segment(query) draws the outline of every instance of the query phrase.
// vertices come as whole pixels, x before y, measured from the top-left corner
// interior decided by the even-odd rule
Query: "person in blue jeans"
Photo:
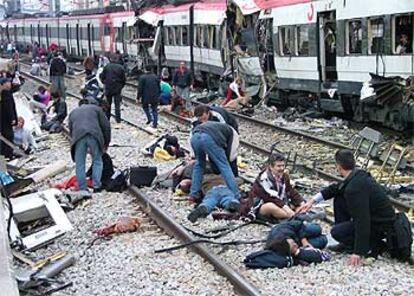
[[[289,256],[293,257],[295,261],[301,261],[295,263],[318,263],[330,260],[330,256],[327,252],[320,251],[326,247],[328,241],[326,235],[322,234],[322,229],[320,225],[315,223],[309,223],[294,219],[275,225],[270,232],[266,242],[265,249],[273,252],[281,256]]]
[[[192,175],[192,183],[190,193],[190,198],[196,200],[200,200],[201,196],[201,187],[207,160],[206,160],[207,155],[210,161],[214,163],[217,167],[228,188],[234,195],[236,199],[240,199],[240,193],[234,176],[230,166],[229,161],[234,160],[237,156],[238,136],[234,129],[227,125],[222,123],[208,121],[195,127],[191,139],[191,145],[195,155],[196,163],[195,163]]]
[[[230,189],[226,186],[225,182],[221,176],[213,174],[209,174],[204,176],[202,184],[202,192],[204,193],[204,197],[200,205],[198,205],[189,215],[187,219],[194,223],[197,219],[201,217],[205,217],[212,212],[215,207],[223,208],[232,212],[238,211],[240,208],[240,204],[239,200]]]
[[[92,157],[92,170],[93,192],[101,192],[101,179],[103,167],[102,155],[106,150],[110,142],[111,136],[111,130],[109,120],[101,108],[92,104],[88,104],[88,100],[82,99],[79,103],[79,107],[73,110],[69,116],[69,127],[71,139],[71,150],[72,158],[75,162],[76,166],[76,175],[80,190],[87,191],[85,164],[87,153],[90,153]]]

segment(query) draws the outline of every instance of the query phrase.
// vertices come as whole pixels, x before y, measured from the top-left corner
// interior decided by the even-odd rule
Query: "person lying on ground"
[[[258,213],[263,216],[267,217],[271,217],[279,220],[292,218],[295,214],[295,209],[300,205],[304,204],[304,200],[300,194],[295,190],[290,182],[289,174],[286,170],[285,162],[286,160],[282,154],[278,153],[274,153],[269,158],[268,165],[266,169],[259,174],[253,185],[249,195],[254,200],[254,204],[258,207]]]
[[[330,256],[328,252],[320,251],[326,247],[328,241],[326,235],[322,234],[322,229],[320,225],[315,223],[308,223],[296,220],[292,220],[275,225],[270,232],[265,245],[265,249],[272,251],[279,255],[284,257],[289,256],[293,257],[295,264],[302,264],[306,265],[312,263],[319,263],[330,260]]]
[[[42,116],[41,123],[42,123],[41,128],[47,131],[52,132],[61,132],[63,123],[67,115],[67,105],[64,99],[60,96],[59,92],[52,92],[51,96],[53,100],[53,105],[47,109],[53,111],[51,116],[48,112]]]
[[[206,217],[217,207],[225,209],[231,212],[235,212],[239,211],[241,206],[239,200],[239,196],[236,196],[227,186],[223,178],[219,175],[212,174],[204,175],[202,185],[202,192],[204,196],[201,202],[188,216],[188,220],[193,223],[197,221],[197,219]],[[185,186],[189,186],[188,181],[185,184]]]
[[[23,117],[19,116],[17,119],[17,124],[14,128],[14,138],[13,140],[15,144],[25,151],[26,154],[29,154],[33,152],[33,150],[37,149],[38,147],[30,130],[24,127],[25,123],[25,121]]]

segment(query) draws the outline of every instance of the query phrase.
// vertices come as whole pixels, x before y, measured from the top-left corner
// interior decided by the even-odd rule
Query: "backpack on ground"
[[[397,259],[401,261],[408,261],[411,256],[411,248],[413,241],[411,226],[411,224],[405,213],[396,213],[396,220],[394,221],[393,228],[390,232],[387,233],[387,244],[391,257]]]
[[[129,175],[129,171],[127,170],[119,170],[114,173],[106,186],[105,190],[109,192],[123,192],[128,186],[127,182]]]

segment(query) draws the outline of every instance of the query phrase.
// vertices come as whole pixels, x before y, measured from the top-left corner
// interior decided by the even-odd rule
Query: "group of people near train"
[[[322,250],[327,246],[328,241],[320,225],[311,221],[322,216],[308,212],[314,205],[324,200],[333,199],[335,221],[330,234],[339,244],[329,247],[333,251],[349,253],[349,265],[360,265],[366,257],[376,257],[386,251],[403,250],[399,243],[411,246],[412,240],[407,236],[406,219],[403,214],[397,214],[383,189],[368,172],[358,169],[352,151],[340,149],[335,155],[337,171],[345,180],[326,188],[307,201],[291,184],[289,173],[286,169],[286,158],[277,152],[271,155],[265,168],[259,173],[246,197],[240,192],[239,185],[243,182],[238,177],[237,159],[239,140],[238,122],[224,107],[201,105],[195,107],[191,115],[198,119],[194,121],[190,137],[193,159],[172,173],[176,187],[188,194],[188,200],[197,205],[188,213],[188,220],[193,223],[207,216],[217,208],[227,209],[230,218],[245,216],[264,219],[274,224],[262,253],[248,257],[248,265],[261,267],[263,255],[280,258],[282,267],[289,266],[289,260],[281,259],[287,257],[296,262],[322,262],[330,259],[330,254]],[[115,101],[115,122],[121,122],[120,102],[122,89],[126,82],[124,68],[112,56],[99,75],[104,84],[107,103],[102,106],[85,97],[69,115],[69,128],[71,136],[71,153],[76,166],[76,177],[80,190],[87,190],[85,163],[87,153],[92,154],[92,185],[94,193],[101,191],[105,156],[111,140],[110,104]],[[23,148],[36,147],[24,130],[24,123],[15,111],[11,81],[9,77],[4,76],[0,78],[1,102],[1,134],[10,140],[16,140]],[[42,128],[57,132],[68,114],[64,94],[58,86],[50,91],[40,86],[30,105],[32,109],[42,112]],[[141,102],[147,118],[147,124],[157,127],[157,108],[160,102],[162,83],[167,81],[167,75],[158,76],[146,70],[139,80],[137,100]],[[188,97],[193,81],[184,63],[180,65],[173,80],[174,91],[185,100],[184,108],[193,108]],[[242,96],[241,81],[237,79],[229,89],[227,99]],[[9,146],[1,144],[1,154],[10,158],[13,154]],[[410,259],[411,253],[397,253],[392,254],[406,261]],[[58,68],[63,67],[58,52],[54,58]],[[47,112],[52,98],[54,114],[51,118]]]

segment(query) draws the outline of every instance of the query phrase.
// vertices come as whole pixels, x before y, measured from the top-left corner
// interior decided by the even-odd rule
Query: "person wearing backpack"
[[[76,166],[76,176],[80,189],[87,192],[87,189],[85,166],[86,156],[89,150],[92,156],[92,176],[94,192],[100,192],[102,188],[101,177],[102,177],[103,165],[102,156],[109,144],[111,139],[111,129],[109,121],[101,108],[92,104],[88,104],[88,100],[82,99],[79,103],[79,107],[73,110],[69,116],[69,127],[71,139],[71,150],[72,158],[75,162]]]
[[[396,218],[395,212],[390,200],[383,189],[373,178],[368,172],[356,168],[356,164],[352,150],[343,149],[336,152],[335,158],[337,170],[342,177],[344,177],[344,181],[330,186],[324,189],[309,201],[298,208],[297,212],[304,212],[310,209],[312,205],[323,200],[334,199],[334,214],[335,222],[331,232],[332,237],[340,243],[330,249],[333,251],[341,251],[351,253],[347,264],[355,266],[359,265],[363,262],[363,257],[376,257],[387,249],[384,241],[388,233],[392,232]]]

